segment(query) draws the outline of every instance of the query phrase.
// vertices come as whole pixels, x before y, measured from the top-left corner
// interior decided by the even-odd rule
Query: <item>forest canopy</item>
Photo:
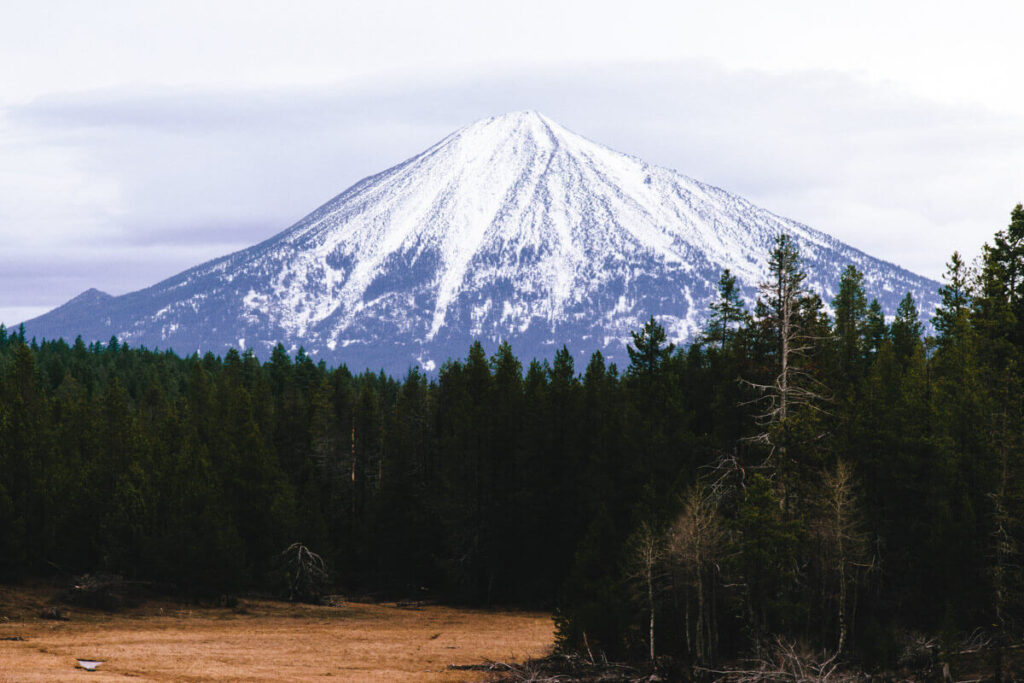
[[[249,352],[185,357],[120,344],[30,340],[0,327],[0,574],[9,579],[103,571],[172,585],[196,596],[282,589],[280,554],[297,542],[317,553],[337,589],[386,596],[428,596],[453,602],[554,608],[560,646],[634,659],[667,655],[702,666],[757,650],[774,637],[797,638],[833,653],[881,665],[894,662],[905,633],[967,634],[978,629],[1004,640],[1020,633],[1024,590],[1020,556],[1024,517],[1024,209],[1019,205],[973,265],[951,256],[929,334],[909,293],[894,312],[866,299],[863,275],[850,264],[834,299],[827,303],[807,289],[797,246],[783,234],[773,246],[768,276],[753,306],[744,302],[729,271],[723,272],[703,335],[683,349],[672,346],[654,317],[632,335],[628,367],[618,368],[597,353],[580,369],[564,346],[551,359],[521,361],[507,343],[490,350],[477,343],[430,378],[413,368],[403,379],[330,367],[278,346],[264,363]]]

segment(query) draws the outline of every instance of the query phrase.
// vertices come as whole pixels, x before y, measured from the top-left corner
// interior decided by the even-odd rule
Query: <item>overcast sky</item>
[[[40,314],[91,287],[121,295],[279,232],[360,178],[414,155],[455,128],[509,110],[535,109],[593,140],[727,189],[778,213],[809,224],[872,254],[937,279],[953,249],[972,257],[1024,197],[1024,3],[996,2],[722,2],[412,2],[55,2],[0,0],[0,316],[7,325]]]

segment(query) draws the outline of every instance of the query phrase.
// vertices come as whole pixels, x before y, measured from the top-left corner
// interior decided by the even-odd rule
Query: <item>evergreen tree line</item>
[[[1020,552],[1024,513],[1024,211],[1020,205],[972,267],[953,254],[928,336],[909,293],[892,313],[866,298],[863,273],[849,265],[829,306],[807,288],[796,244],[780,235],[756,304],[749,311],[727,270],[702,336],[686,348],[675,348],[654,318],[633,334],[628,367],[620,369],[597,353],[580,369],[567,349],[524,366],[507,343],[488,353],[479,342],[431,380],[414,368],[402,379],[317,364],[301,350],[293,359],[280,344],[262,364],[251,352],[185,357],[122,345],[30,340],[0,328],[0,571],[9,578],[101,571],[174,584],[190,595],[280,589],[279,554],[297,540],[321,555],[339,589],[393,596],[425,595],[454,602],[554,607],[561,646],[616,657],[672,657],[704,666],[757,650],[781,635],[870,663],[894,662],[902,633],[986,631],[1000,643],[1018,635],[1024,596]]]

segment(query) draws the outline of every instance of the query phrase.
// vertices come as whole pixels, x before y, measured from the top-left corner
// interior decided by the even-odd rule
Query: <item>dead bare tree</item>
[[[822,564],[825,571],[832,574],[836,587],[835,599],[836,605],[837,634],[836,655],[844,650],[848,636],[849,620],[848,610],[850,589],[855,588],[858,580],[858,573],[873,566],[867,559],[869,545],[867,537],[861,530],[859,509],[855,493],[852,468],[840,460],[832,470],[824,473],[822,480],[821,509],[813,528],[822,549]]]
[[[741,461],[736,451],[727,452],[721,452],[713,462],[703,467],[702,479],[707,482],[707,493],[709,497],[719,502],[736,496],[744,487],[747,474],[747,469]]]
[[[777,239],[769,261],[769,279],[760,285],[761,293],[757,306],[757,317],[762,325],[768,329],[778,345],[778,358],[773,378],[767,383],[755,382],[740,378],[740,383],[755,393],[756,397],[746,403],[757,407],[755,421],[762,430],[746,440],[770,446],[769,461],[778,453],[781,458],[785,457],[786,445],[784,440],[778,444],[772,434],[773,428],[784,423],[796,408],[804,407],[819,411],[828,397],[828,391],[807,368],[806,360],[815,347],[813,342],[819,338],[806,329],[809,316],[808,305],[817,299],[809,295],[804,286],[806,275],[801,269],[798,249],[789,235],[781,234]]]
[[[714,587],[726,541],[726,530],[713,499],[703,487],[697,486],[690,490],[686,497],[683,511],[667,531],[665,545],[666,553],[677,578],[692,596],[697,611],[692,620],[687,608],[686,629],[687,649],[692,653],[698,663],[705,664],[712,661],[717,644],[717,628],[714,606]]]
[[[663,538],[648,522],[643,522],[633,536],[629,546],[629,561],[628,576],[641,593],[649,619],[649,655],[651,663],[655,661],[655,629],[656,595],[659,591],[659,584],[662,577],[662,560],[664,556]]]
[[[322,558],[300,542],[295,542],[282,552],[280,557],[284,560],[288,584],[289,601],[319,602],[329,577],[325,564]]]

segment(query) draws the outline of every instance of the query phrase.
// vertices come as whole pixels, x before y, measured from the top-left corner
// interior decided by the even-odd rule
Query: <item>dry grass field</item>
[[[89,681],[97,683],[120,681],[301,681],[322,680],[383,681],[452,681],[481,680],[485,673],[448,670],[448,664],[478,664],[486,660],[519,661],[549,653],[554,634],[550,614],[471,610],[436,606],[408,609],[391,604],[346,603],[339,607],[308,606],[248,599],[238,608],[196,608],[180,603],[154,603],[112,614],[70,607],[67,621],[43,620],[37,615],[49,606],[53,590],[0,587],[0,681],[26,683],[37,681]],[[78,668],[77,659],[105,660],[94,673]]]

